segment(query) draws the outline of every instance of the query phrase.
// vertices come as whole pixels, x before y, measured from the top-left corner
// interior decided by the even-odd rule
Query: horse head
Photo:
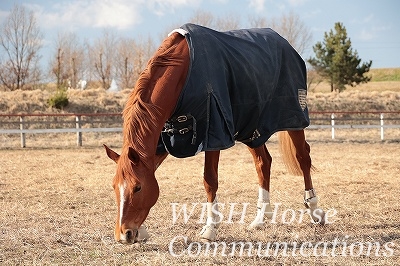
[[[116,197],[117,209],[118,209],[115,227],[115,240],[124,243],[133,243],[138,241],[139,235],[139,229],[146,218],[151,208],[157,201],[159,194],[159,188],[154,174],[155,168],[146,164],[137,152],[131,147],[129,147],[119,155],[104,144],[108,157],[117,163],[117,169],[116,174],[113,180],[113,186]]]

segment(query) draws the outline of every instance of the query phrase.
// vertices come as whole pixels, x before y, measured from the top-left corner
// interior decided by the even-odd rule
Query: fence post
[[[22,116],[20,116],[20,122],[21,138],[21,147],[24,148],[26,147],[25,133],[23,133],[24,127],[24,117]]]
[[[81,116],[77,115],[76,116],[76,121],[77,137],[77,146],[82,146],[82,132],[80,130],[81,126],[80,122],[81,118]]]
[[[381,140],[384,140],[384,129],[383,125],[384,127],[383,113],[381,113],[380,116],[380,124],[381,128],[380,126],[381,136]]]
[[[332,130],[331,128],[332,132],[331,130],[332,139],[335,139],[335,127],[334,129],[335,123],[335,119],[334,121],[335,116],[333,112],[331,115],[331,122]]]

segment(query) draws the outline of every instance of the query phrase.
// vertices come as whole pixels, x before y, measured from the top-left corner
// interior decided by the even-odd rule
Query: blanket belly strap
[[[165,123],[164,128],[162,132],[167,134],[170,137],[177,134],[183,135],[188,133],[192,130],[192,135],[191,144],[195,146],[197,135],[197,124],[196,119],[190,114],[186,114],[188,115],[181,115],[170,119]]]

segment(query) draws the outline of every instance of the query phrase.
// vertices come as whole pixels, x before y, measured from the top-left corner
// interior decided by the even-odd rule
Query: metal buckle
[[[184,129],[180,129],[179,132],[179,133],[183,135],[184,134],[188,132],[189,132],[189,128],[182,128]]]
[[[173,133],[173,129],[166,129],[162,131],[162,132],[166,133],[169,137],[173,136],[174,132]]]
[[[178,116],[176,119],[176,121],[180,123],[183,122],[187,121],[188,119],[186,115],[181,115],[183,116]]]

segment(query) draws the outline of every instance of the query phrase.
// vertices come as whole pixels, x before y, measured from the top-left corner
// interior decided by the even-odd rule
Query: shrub
[[[53,108],[62,109],[68,105],[69,103],[68,97],[66,91],[67,90],[62,89],[61,90],[57,90],[57,92],[51,97],[47,100],[48,105]]]

